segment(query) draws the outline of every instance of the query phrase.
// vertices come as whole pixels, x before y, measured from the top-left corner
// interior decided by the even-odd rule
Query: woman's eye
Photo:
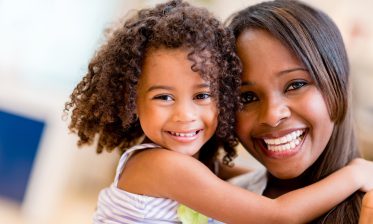
[[[286,91],[296,90],[297,89],[301,88],[306,85],[309,84],[305,81],[295,81],[291,83],[290,84],[287,88]]]
[[[244,104],[248,104],[250,103],[258,100],[258,98],[255,93],[251,92],[243,92],[242,94],[241,92],[240,98],[242,103]]]
[[[172,101],[174,99],[169,95],[158,95],[152,98],[156,100],[168,101]]]
[[[208,99],[212,96],[211,95],[210,93],[200,93],[196,95],[195,98],[195,99],[199,100],[203,100]]]

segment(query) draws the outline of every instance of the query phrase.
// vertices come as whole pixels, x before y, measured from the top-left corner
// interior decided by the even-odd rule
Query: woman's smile
[[[243,64],[242,85],[240,89],[243,108],[237,112],[237,125],[236,130],[238,138],[244,147],[276,177],[284,179],[294,178],[300,175],[317,160],[325,148],[333,131],[334,125],[330,118],[328,109],[323,96],[303,64],[278,40],[266,31],[260,30],[248,30],[243,32],[237,40],[238,52]]]
[[[279,158],[277,159],[291,157],[300,151],[304,140],[307,134],[306,129],[298,129],[290,132],[284,135],[276,137],[253,138],[254,147],[257,147],[265,153],[268,157]]]

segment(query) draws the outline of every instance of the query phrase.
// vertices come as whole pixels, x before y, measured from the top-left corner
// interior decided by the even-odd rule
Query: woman
[[[255,184],[263,195],[274,198],[288,192],[314,183],[347,164],[351,160],[359,156],[351,117],[349,81],[349,65],[343,41],[338,28],[327,15],[320,11],[297,1],[279,0],[261,3],[247,8],[233,15],[230,26],[236,38],[237,50],[243,65],[241,96],[243,107],[237,114],[237,135],[243,146],[260,162],[266,167],[268,174],[240,176],[237,181],[251,189],[250,185]],[[316,223],[358,223],[362,193],[356,192],[342,203],[314,221]]]

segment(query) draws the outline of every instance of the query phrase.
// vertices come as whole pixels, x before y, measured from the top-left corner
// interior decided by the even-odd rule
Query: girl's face
[[[192,63],[187,59],[187,51],[179,49],[162,49],[153,49],[148,52],[144,62],[141,77],[138,84],[137,107],[137,112],[141,126],[146,136],[155,143],[165,148],[188,155],[195,155],[207,140],[210,139],[215,132],[218,122],[218,110],[210,89],[210,83],[202,79],[198,73],[191,70]]]
[[[243,110],[237,113],[237,134],[243,146],[259,161],[266,167],[271,174],[281,179],[288,179],[297,177],[313,164],[324,150],[330,138],[334,125],[329,116],[327,107],[322,95],[303,64],[280,42],[267,32],[260,30],[249,30],[242,33],[237,41],[238,54],[243,63],[242,86],[240,90],[241,98],[244,105]]]

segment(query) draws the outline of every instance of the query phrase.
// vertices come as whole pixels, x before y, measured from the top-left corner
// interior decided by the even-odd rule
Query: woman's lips
[[[298,129],[279,137],[273,138],[254,138],[254,146],[259,147],[261,151],[263,151],[268,157],[275,158],[287,158],[292,156],[296,154],[301,150],[302,146],[307,134],[307,129]]]

